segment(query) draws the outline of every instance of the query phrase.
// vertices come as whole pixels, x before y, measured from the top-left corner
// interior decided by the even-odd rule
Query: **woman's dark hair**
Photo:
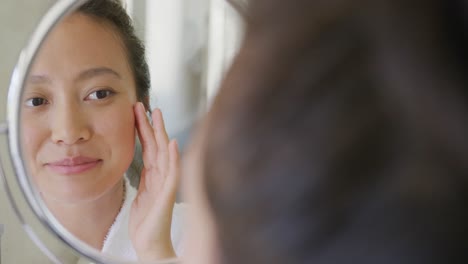
[[[466,0],[333,0],[323,1],[301,0],[250,0],[247,15],[247,32],[239,53],[225,79],[208,118],[203,155],[204,186],[215,221],[222,263],[282,263],[311,263],[318,264],[343,263],[378,264],[401,263],[466,263],[468,256],[468,105],[467,77],[468,16]]]
[[[123,7],[120,1],[116,0],[90,0],[78,8],[77,12],[84,14],[109,24],[116,29],[124,45],[130,67],[134,76],[136,88],[137,99],[143,103],[148,111],[150,111],[149,100],[150,77],[145,55],[145,47],[140,39],[136,35],[132,20]]]

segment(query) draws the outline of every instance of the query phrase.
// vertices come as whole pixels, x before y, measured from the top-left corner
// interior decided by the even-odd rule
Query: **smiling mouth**
[[[80,157],[75,158],[70,158],[55,162],[45,164],[45,166],[54,172],[60,174],[65,175],[69,175],[80,174],[88,171],[95,168],[101,164],[103,160],[97,159],[86,158]]]

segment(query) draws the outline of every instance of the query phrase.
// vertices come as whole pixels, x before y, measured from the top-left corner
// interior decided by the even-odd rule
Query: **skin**
[[[216,228],[213,216],[208,204],[203,185],[203,176],[202,160],[203,144],[207,121],[204,121],[199,128],[195,136],[188,147],[183,164],[182,170],[182,175],[190,176],[183,179],[183,190],[184,198],[189,201],[190,207],[188,207],[188,216],[187,249],[182,258],[182,263],[199,264],[208,264],[219,263],[219,258],[217,254]]]
[[[97,249],[101,249],[104,238],[120,209],[123,198],[123,176],[132,161],[136,135],[140,137],[143,149],[144,169],[137,196],[132,207],[130,219],[130,235],[139,257],[143,260],[157,259],[175,256],[169,234],[178,176],[178,158],[176,141],[169,141],[160,110],[155,110],[153,114],[153,127],[148,123],[143,105],[137,102],[135,82],[126,55],[124,46],[116,31],[112,26],[82,14],[76,13],[69,16],[53,30],[44,43],[32,67],[23,97],[21,113],[21,132],[24,156],[29,171],[38,187],[45,202],[53,214],[71,233]],[[56,161],[83,155],[96,161],[94,166],[82,172],[69,174],[56,171],[51,164]],[[147,253],[149,247],[154,253]]]

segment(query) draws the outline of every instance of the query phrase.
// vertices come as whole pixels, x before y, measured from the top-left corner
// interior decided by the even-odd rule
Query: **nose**
[[[51,116],[51,138],[54,143],[59,144],[71,145],[86,141],[90,139],[91,135],[91,130],[84,111],[81,111],[80,107],[72,104],[67,104],[65,105],[55,105],[53,108],[54,113]]]

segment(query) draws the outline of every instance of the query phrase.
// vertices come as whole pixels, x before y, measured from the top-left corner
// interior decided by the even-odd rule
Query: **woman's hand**
[[[140,261],[152,261],[167,258],[171,258],[176,256],[172,245],[171,236],[171,230],[172,214],[176,196],[176,191],[180,172],[179,165],[179,158],[177,142],[174,140],[169,141],[168,136],[165,130],[163,118],[160,110],[155,110],[152,114],[153,126],[148,122],[143,104],[138,102],[134,108],[136,119],[136,125],[142,146],[142,154],[144,166],[142,172],[137,196],[134,201],[131,210],[129,225],[130,236]]]

